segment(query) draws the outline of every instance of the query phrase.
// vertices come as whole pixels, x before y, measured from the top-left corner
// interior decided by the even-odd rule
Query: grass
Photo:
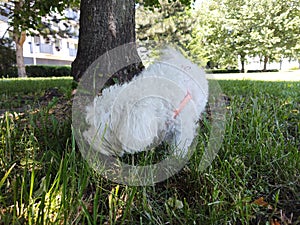
[[[11,94],[20,93],[24,94],[28,93],[32,93],[32,90],[35,90],[35,92],[39,91],[43,91],[49,88],[59,87],[62,89],[67,88],[65,87],[71,88],[72,83],[73,81],[71,77],[53,77],[49,78],[23,78],[25,79],[19,78],[4,78],[0,79],[0,94]]]
[[[227,121],[224,140],[218,155],[209,168],[202,172],[198,169],[204,147],[200,144],[190,161],[176,176],[150,187],[132,187],[112,183],[94,172],[82,158],[77,148],[71,130],[70,116],[58,114],[64,109],[61,102],[63,98],[70,99],[71,80],[62,85],[55,85],[64,96],[47,99],[47,104],[39,104],[39,97],[35,101],[31,111],[24,113],[3,112],[0,122],[0,224],[276,224],[276,220],[282,224],[300,224],[300,116],[300,82],[218,81],[224,92],[229,98]],[[13,109],[13,103],[2,104],[14,95],[15,86],[6,87],[6,94],[2,95],[1,104]],[[199,143],[205,142],[209,133],[209,121],[206,122],[204,131],[199,134]],[[20,91],[19,96],[34,95],[43,96],[47,81],[44,87],[33,93]],[[0,91],[5,83],[0,81]],[[29,104],[34,102],[20,103]]]
[[[290,70],[299,70],[300,68],[298,67],[294,67],[290,68]]]
[[[25,111],[27,106],[32,107],[44,94],[45,90],[52,89],[56,89],[63,94],[70,98],[71,94],[71,90],[74,85],[72,78],[68,77],[54,77],[50,78],[24,78],[26,79],[18,78],[6,78],[0,79],[0,113],[3,109],[16,111],[21,110]]]

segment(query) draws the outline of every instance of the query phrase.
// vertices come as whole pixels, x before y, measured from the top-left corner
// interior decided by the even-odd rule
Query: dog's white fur
[[[93,104],[86,108],[87,113],[86,120],[90,126],[88,130],[84,132],[84,136],[89,143],[96,150],[108,156],[113,155],[122,156],[125,152],[130,153],[134,153],[146,150],[150,147],[165,141],[177,147],[176,154],[186,154],[188,149],[196,135],[197,122],[205,108],[208,98],[208,84],[203,71],[177,51],[170,48],[163,50],[163,54],[159,61],[152,64],[138,76],[128,83],[120,85],[115,85],[103,90],[102,95],[95,97]],[[176,118],[174,118],[174,112],[180,104],[188,91],[191,94],[192,98],[185,106]]]

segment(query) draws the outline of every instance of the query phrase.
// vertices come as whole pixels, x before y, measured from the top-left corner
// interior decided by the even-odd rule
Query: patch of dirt
[[[46,93],[39,99],[39,101],[41,106],[46,108],[49,107],[49,114],[53,114],[59,120],[63,120],[71,117],[72,101],[72,99],[70,99],[66,98],[63,94],[59,92],[57,88],[51,88],[44,92]],[[50,105],[53,104],[53,106]]]

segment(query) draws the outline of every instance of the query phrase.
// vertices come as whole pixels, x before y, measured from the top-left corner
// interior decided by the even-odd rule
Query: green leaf
[[[16,163],[15,162],[5,174],[3,177],[0,182],[0,189],[8,177],[14,167],[15,167]]]

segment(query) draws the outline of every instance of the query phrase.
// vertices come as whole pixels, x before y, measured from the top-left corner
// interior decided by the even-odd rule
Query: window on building
[[[38,36],[34,36],[34,42],[36,45],[40,45],[40,37]]]
[[[60,39],[56,39],[55,42],[55,47],[57,51],[60,51],[61,49],[62,41]]]
[[[45,40],[45,44],[51,44],[51,41],[49,37],[46,37]]]

